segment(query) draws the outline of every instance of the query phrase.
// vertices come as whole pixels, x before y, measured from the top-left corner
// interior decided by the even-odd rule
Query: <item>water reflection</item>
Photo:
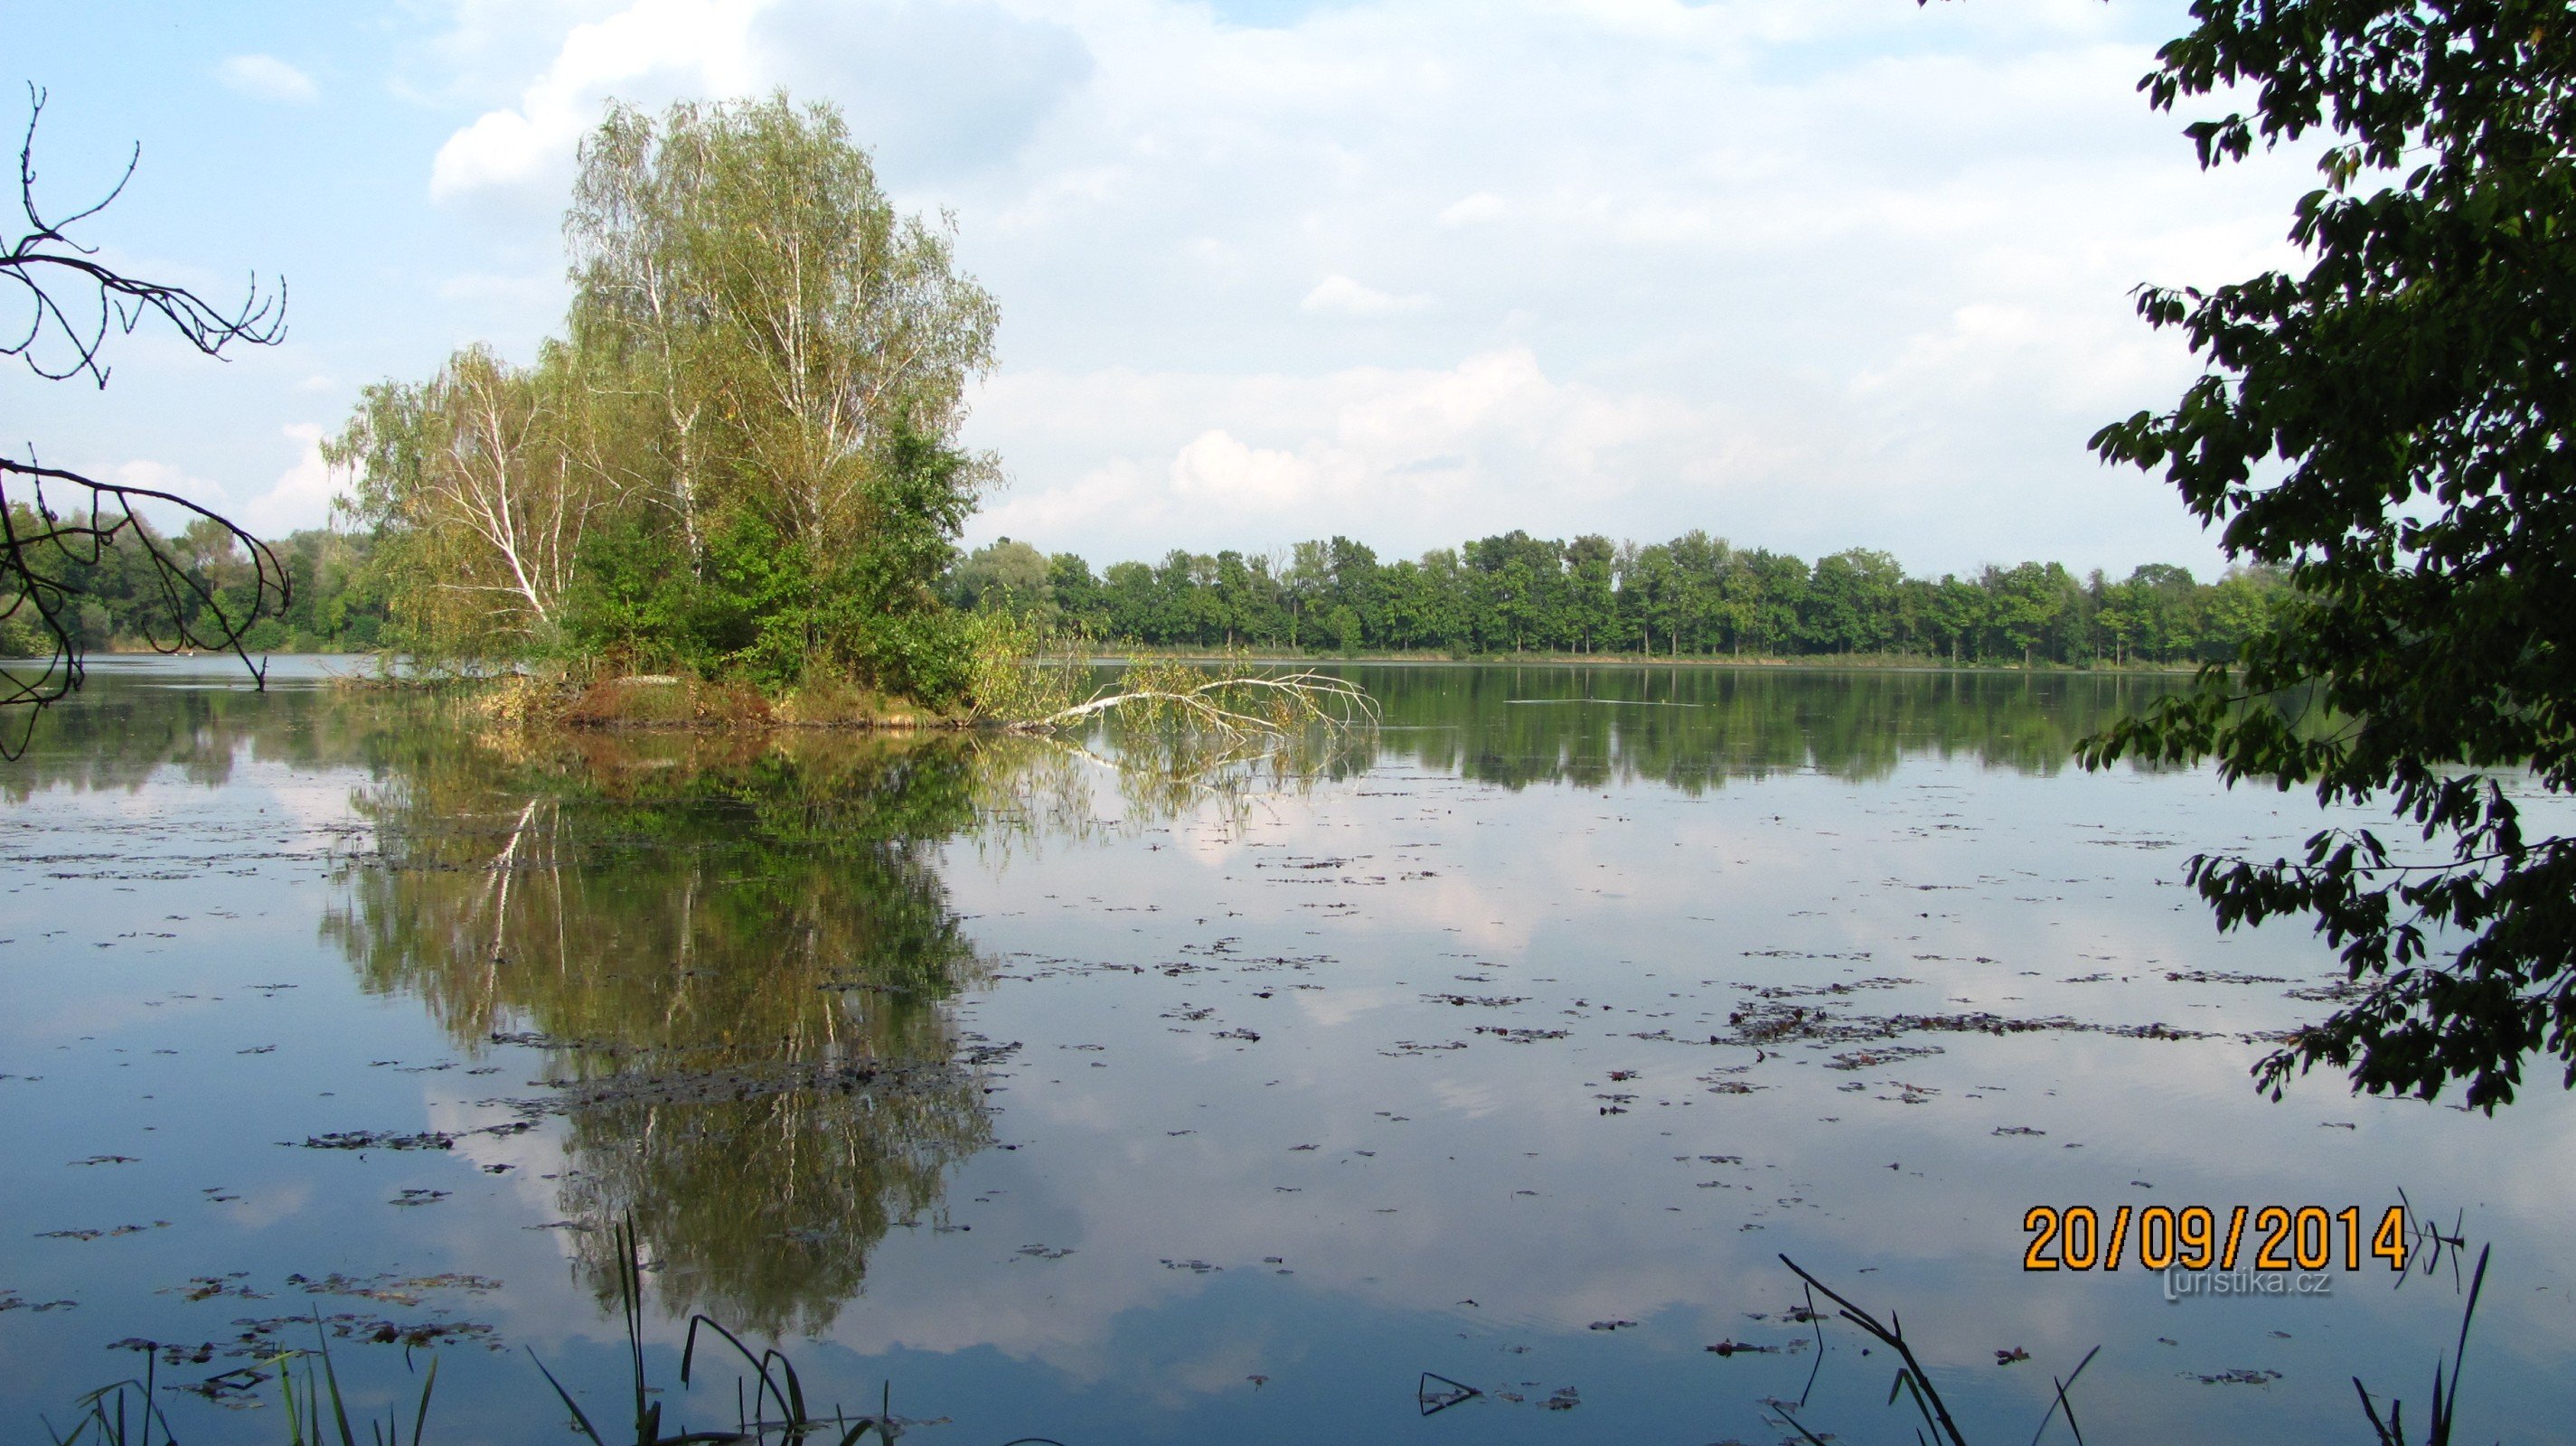
[[[631,1214],[669,1312],[703,1311],[762,1334],[819,1333],[860,1289],[871,1250],[897,1224],[942,1230],[941,1190],[952,1165],[992,1143],[979,1069],[999,1053],[960,1033],[943,1003],[990,980],[934,864],[939,846],[970,831],[989,857],[1055,837],[1131,832],[1213,802],[1220,815],[1352,765],[1347,733],[1226,744],[1105,724],[1082,738],[475,731],[469,710],[449,709],[444,727],[423,716],[386,738],[377,780],[351,801],[376,847],[341,871],[345,894],[322,923],[371,993],[415,995],[461,1050],[530,1041],[551,1052],[554,1094],[521,1110],[564,1117],[559,1207],[577,1227],[583,1270],[603,1299],[615,1291],[608,1224]]]
[[[497,735],[452,699],[107,677],[40,729],[8,831],[10,1210],[31,1225],[0,1250],[25,1420],[120,1339],[228,1340],[247,1294],[333,1273],[466,1271],[507,1288],[453,1304],[563,1367],[598,1340],[609,1220],[635,1214],[661,1304],[800,1342],[809,1387],[873,1401],[882,1380],[975,1439],[1290,1440],[1395,1430],[1418,1367],[1492,1389],[1432,1427],[1508,1439],[1760,1439],[1758,1401],[1805,1384],[1782,1252],[1914,1318],[1974,1436],[2036,1420],[2048,1378],[2100,1341],[2081,1404],[2195,1439],[2327,1439],[2352,1423],[2351,1375],[2376,1383],[2449,1347],[2458,1304],[2339,1275],[2332,1305],[2166,1304],[2136,1271],[2029,1278],[2017,1227],[2032,1202],[2363,1202],[2475,1180],[2467,1230],[2532,1277],[2482,1310],[2475,1409],[2518,1421],[2564,1373],[2564,1104],[2488,1122],[2310,1087],[2271,1107],[2244,1087],[2252,1035],[2312,1018],[2325,948],[2297,930],[2215,939],[2173,876],[2200,840],[2296,841],[2311,820],[2200,775],[2060,774],[2071,739],[2173,680],[1635,669],[1360,668],[1387,725],[1318,754],[1213,755],[1182,740]],[[519,1355],[496,1355],[451,1398],[470,1438],[508,1439],[559,1408]],[[1874,1431],[1887,1376],[1831,1326],[1815,1424]],[[2077,1027],[1837,1041],[1831,1026],[1980,1013]],[[442,1151],[314,1153],[267,1141],[516,1127]],[[203,1407],[189,1439],[251,1440],[259,1421]],[[1367,772],[1273,808],[1266,791]],[[2193,1033],[2105,1033],[2157,1020]],[[1579,1384],[1579,1414],[1542,1404]]]
[[[2053,775],[2068,767],[2076,741],[2187,681],[2182,676],[1815,669],[1363,664],[1324,669],[1362,684],[1383,707],[1383,729],[1309,750],[1284,770],[1277,758],[1219,758],[1170,742],[1111,741],[1107,725],[1081,740],[1096,766],[1075,792],[1114,776],[1113,791],[1138,809],[1166,814],[1203,793],[1223,761],[1242,777],[1353,776],[1387,756],[1515,789],[1537,782],[1660,782],[1692,793],[1724,782],[1810,768],[1856,781],[1884,779],[1908,756],[1966,757],[2026,774]],[[204,686],[151,686],[189,660],[161,660],[163,669],[134,668],[49,713],[25,762],[0,775],[0,788],[14,802],[48,787],[133,788],[166,765],[203,787],[222,786],[241,755],[301,767],[355,764],[403,773],[438,765],[460,710],[452,700],[367,690],[350,693],[289,682],[261,695],[209,675]],[[1065,778],[1003,779],[997,766],[1063,768],[1062,749],[984,750],[980,782],[1045,802]],[[616,772],[615,750],[573,751]],[[1052,822],[1070,825],[1084,809],[1047,808]],[[1161,754],[1139,768],[1137,750]]]
[[[1883,781],[1909,756],[1964,757],[2026,774],[2053,775],[2069,767],[2076,741],[2187,681],[2179,676],[1760,668],[1650,668],[1633,666],[1354,665],[1334,670],[1362,685],[1383,706],[1382,752],[1410,756],[1425,767],[1513,789],[1557,781],[1585,788],[1653,781],[1694,795],[1736,778],[1756,779],[1810,769],[1855,781]]]
[[[372,991],[416,994],[462,1049],[530,1035],[550,1049],[568,1164],[557,1189],[595,1290],[614,1291],[604,1224],[631,1213],[670,1311],[704,1310],[764,1334],[820,1330],[860,1287],[870,1250],[896,1222],[936,1225],[943,1178],[954,1163],[991,1142],[971,1051],[940,1004],[988,977],[931,863],[930,850],[978,818],[979,782],[996,762],[975,740],[799,736],[771,739],[586,735],[535,741],[507,735],[428,751],[362,793],[355,806],[376,828],[380,857],[346,869],[346,899],[323,923]]]
[[[205,789],[223,788],[245,757],[308,767],[347,760],[362,750],[361,738],[382,726],[380,720],[356,718],[326,706],[327,696],[315,689],[278,690],[264,695],[242,687],[137,688],[110,673],[67,702],[48,708],[32,734],[27,754],[0,772],[0,796],[18,805],[48,790],[134,792],[165,768],[175,769],[188,784]]]
[[[861,1288],[872,1248],[897,1224],[940,1229],[942,1184],[954,1165],[992,1142],[975,1050],[942,1004],[990,979],[934,863],[941,844],[963,837],[1005,853],[1053,836],[1133,831],[1221,800],[1237,815],[1252,797],[1401,760],[1505,787],[1655,780],[1692,795],[1734,778],[1813,768],[1860,780],[1884,777],[1908,754],[1960,752],[2025,772],[2055,772],[2077,738],[2169,680],[1557,667],[1355,668],[1345,670],[1382,703],[1384,728],[1246,749],[1104,726],[1079,739],[531,733],[482,729],[457,699],[181,687],[109,690],[49,718],[50,737],[6,783],[16,797],[44,787],[135,788],[164,767],[216,788],[245,757],[300,767],[360,764],[372,778],[351,801],[374,846],[350,858],[323,929],[373,993],[414,995],[461,1050],[487,1053],[496,1038],[541,1042],[552,1062],[544,1111],[564,1116],[557,1197],[594,1290],[613,1292],[605,1224],[631,1213],[672,1313],[702,1309],[764,1334],[820,1332]]]

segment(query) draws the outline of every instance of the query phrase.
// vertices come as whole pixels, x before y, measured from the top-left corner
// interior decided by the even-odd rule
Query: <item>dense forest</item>
[[[1514,532],[1388,564],[1349,538],[1300,543],[1283,555],[1172,552],[1159,565],[1123,560],[1097,574],[1083,558],[1005,539],[950,562],[941,592],[959,610],[1028,612],[1107,647],[1236,648],[1300,653],[1437,652],[1457,656],[1556,654],[1740,658],[1902,656],[1969,664],[2174,665],[2229,658],[2282,592],[2278,575],[2254,569],[2204,584],[2180,567],[2149,564],[2119,582],[2052,563],[1987,568],[1971,577],[1912,578],[1887,554],[1854,549],[1809,564],[1792,555],[1736,548],[1700,532],[1645,547],[1587,535],[1565,543]],[[309,529],[273,543],[295,586],[286,614],[258,620],[248,638],[257,651],[367,651],[388,645],[385,577],[371,535]],[[109,549],[97,564],[78,567],[83,646],[132,649],[149,644],[148,620],[163,617],[156,575],[130,550]],[[220,529],[205,524],[172,538],[173,549],[220,599],[247,593],[249,568]],[[0,650],[35,648],[12,632],[0,622]]]
[[[372,651],[385,643],[386,611],[369,535],[312,528],[268,543],[288,577],[292,593],[281,614],[271,598],[243,634],[244,647],[250,652]],[[79,647],[86,652],[172,647],[174,620],[195,624],[202,602],[173,588],[130,535],[90,553],[66,549],[43,563],[80,602],[66,619]],[[156,534],[164,552],[234,618],[252,618],[259,582],[232,534],[219,524],[200,518],[178,534]],[[44,657],[53,649],[32,608],[17,608],[0,617],[0,658]],[[34,534],[41,522],[20,503],[11,520],[19,536]]]
[[[1734,658],[1904,656],[1960,663],[2181,664],[2227,659],[2269,612],[2285,585],[2275,572],[2243,569],[2206,585],[2178,566],[2150,564],[2115,582],[2097,570],[2081,580],[2056,562],[1986,568],[1972,577],[1913,578],[1887,553],[1850,549],[1814,562],[1762,549],[1742,550],[1700,531],[1645,547],[1586,535],[1565,543],[1515,531],[1388,564],[1349,538],[1299,543],[1283,556],[1172,552],[1159,564],[1118,562],[1096,575],[1084,559],[1005,538],[966,557],[946,577],[950,602],[965,609],[1025,609],[1112,645],[1330,652],[1441,652],[1460,657],[1542,653]]]

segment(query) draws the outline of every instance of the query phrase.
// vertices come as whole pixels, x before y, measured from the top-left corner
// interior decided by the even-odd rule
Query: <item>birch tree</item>
[[[953,218],[900,217],[877,184],[871,160],[829,106],[797,108],[780,95],[766,101],[674,106],[658,120],[617,105],[585,147],[567,232],[577,259],[576,335],[620,351],[636,384],[655,398],[670,504],[694,543],[709,507],[749,507],[785,537],[835,549],[862,544],[885,519],[879,492],[891,440],[901,429],[947,445],[964,419],[966,386],[991,366],[998,310],[992,298],[954,265]],[[998,474],[990,458],[976,458],[962,480],[979,488]]]
[[[923,697],[953,691],[966,646],[934,591],[976,495],[999,475],[995,462],[956,447],[969,384],[991,366],[997,307],[955,264],[952,221],[900,216],[878,186],[871,160],[829,106],[795,107],[782,95],[764,101],[677,105],[655,116],[615,103],[585,144],[565,226],[575,291],[564,339],[523,370],[478,347],[459,354],[429,383],[372,388],[330,456],[357,474],[355,510],[383,534],[384,585],[412,651],[447,658],[521,656],[554,649],[575,662],[729,675],[783,689],[823,674]]]
[[[447,659],[513,653],[553,639],[587,528],[621,490],[574,358],[562,347],[550,346],[537,368],[517,368],[479,344],[454,354],[430,382],[371,385],[346,429],[324,448],[326,461],[351,473],[354,487],[343,508],[375,526],[385,545],[406,647],[421,655]]]

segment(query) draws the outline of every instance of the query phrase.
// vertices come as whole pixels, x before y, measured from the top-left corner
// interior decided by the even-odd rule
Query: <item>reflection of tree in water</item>
[[[1866,779],[1915,754],[1958,755],[2032,772],[2060,768],[2076,739],[2170,682],[2073,676],[1676,669],[1350,668],[1384,707],[1381,730],[1240,757],[1185,739],[1099,732],[1079,740],[884,739],[838,735],[463,737],[456,700],[367,692],[165,687],[103,676],[59,712],[0,785],[20,799],[39,788],[134,788],[167,767],[206,787],[224,783],[239,758],[362,771],[357,810],[374,824],[381,860],[348,868],[343,906],[325,923],[374,989],[418,994],[464,1048],[481,1048],[491,1032],[533,1030],[552,1040],[572,1167],[562,1190],[566,1211],[595,1225],[632,1208],[673,1309],[700,1306],[759,1331],[820,1327],[860,1285],[868,1252],[893,1222],[936,1211],[945,1170],[989,1139],[979,1090],[941,1003],[984,976],[938,877],[932,851],[963,832],[992,845],[1121,817],[1131,827],[1366,768],[1378,749],[1491,783],[1647,781],[1696,792],[1733,778],[1808,767]],[[724,1098],[630,1085],[720,1081]],[[605,1232],[581,1237],[603,1287]]]
[[[169,767],[187,784],[211,789],[229,782],[240,757],[303,768],[344,765],[364,756],[365,739],[391,721],[384,711],[359,716],[337,706],[329,688],[274,680],[265,694],[238,683],[237,677],[139,680],[94,662],[85,690],[51,706],[26,755],[0,770],[0,798],[21,803],[41,789],[134,792]]]
[[[1656,781],[1692,794],[1745,778],[1812,768],[1852,780],[1884,779],[1907,756],[1968,757],[2025,773],[2053,774],[2070,763],[2075,741],[2185,680],[2165,677],[1872,670],[1592,667],[1353,667],[1340,670],[1366,687],[1382,707],[1382,747],[1413,754],[1425,766],[1512,788],[1557,780],[1591,788],[1610,782]]]
[[[1080,732],[1000,738],[1008,763],[985,771],[980,803],[992,825],[978,833],[978,845],[1003,851],[1050,836],[1086,837],[1119,834],[1185,818],[1227,829],[1242,827],[1255,800],[1305,793],[1319,783],[1356,777],[1371,764],[1374,728],[1310,725],[1249,737],[1217,737],[1185,727],[1140,725],[1105,717]]]
[[[543,743],[429,747],[358,801],[377,824],[382,863],[349,870],[347,901],[324,922],[374,990],[414,992],[469,1051],[496,1033],[532,1032],[556,1048],[569,1165],[560,1193],[568,1215],[596,1227],[631,1211],[669,1310],[704,1309],[763,1334],[820,1330],[859,1288],[869,1251],[893,1223],[936,1210],[947,1168],[990,1142],[980,1091],[942,1002],[986,976],[934,870],[931,849],[976,819],[981,749],[964,739],[592,736]],[[603,1294],[614,1287],[604,1230],[581,1237],[587,1273]]]

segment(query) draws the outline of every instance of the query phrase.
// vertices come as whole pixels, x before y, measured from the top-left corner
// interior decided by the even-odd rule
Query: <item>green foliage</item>
[[[2196,689],[2091,742],[2088,764],[2132,753],[2171,759],[2215,757],[2227,778],[2309,788],[2325,803],[2386,801],[2406,839],[2359,830],[2317,833],[2300,860],[2195,859],[2190,875],[2225,927],[2304,916],[2341,952],[2359,996],[2261,1063],[2258,1079],[2277,1096],[2289,1077],[2321,1064],[2348,1070],[2356,1089],[2430,1097],[2463,1082],[2468,1103],[2490,1109],[2513,1098],[2526,1055],[2556,1055],[2576,1086],[2576,840],[2526,833],[2517,796],[2534,787],[2554,800],[2576,785],[2576,465],[2566,430],[2576,396],[2576,88],[2576,20],[2560,2],[2461,0],[2431,6],[2385,0],[2199,0],[2192,32],[2166,46],[2141,87],[2156,107],[2225,90],[2257,104],[2188,127],[2205,167],[2322,129],[2324,185],[2298,202],[2290,236],[2309,264],[2205,291],[2145,289],[2139,310],[2153,326],[2180,329],[2209,367],[2171,411],[2107,426],[2093,442],[2104,459],[2160,469],[2236,557],[2289,573],[2288,604]],[[2348,720],[2328,732],[2298,727],[2284,699]]]
[[[77,642],[86,650],[138,651],[215,631],[219,620],[209,615],[210,604],[224,606],[231,617],[248,617],[247,603],[260,586],[252,564],[229,533],[219,539],[199,525],[174,538],[141,533],[139,519],[133,533],[121,533],[98,548],[96,554],[66,558],[52,570],[82,599],[70,618]],[[309,529],[266,544],[292,585],[285,605],[263,599],[259,616],[242,632],[243,644],[251,652],[364,650],[376,646],[386,620],[382,603],[370,590],[366,568],[369,538]],[[31,608],[0,614],[0,658],[42,656],[50,647]],[[166,588],[145,543],[161,548],[169,560],[203,591]],[[38,523],[31,511],[13,503],[12,523],[24,535]]]
[[[829,107],[796,108],[780,98],[672,108],[658,117],[617,105],[586,144],[565,227],[577,261],[568,333],[525,370],[468,347],[428,383],[374,386],[329,456],[357,475],[355,514],[369,525],[396,644],[432,661],[558,659],[581,669],[676,671],[782,691],[810,683],[851,683],[945,707],[963,694],[967,639],[937,593],[965,519],[996,465],[954,445],[967,383],[991,364],[993,300],[954,268],[948,227],[899,216],[877,186],[871,161]]]
[[[1240,646],[1325,652],[1399,651],[1817,657],[1875,654],[2076,666],[2191,663],[2227,657],[2261,622],[2285,583],[2277,571],[2252,567],[2205,586],[2180,567],[2149,565],[2124,582],[2075,578],[2058,564],[2028,563],[1967,578],[1910,579],[1888,554],[1853,548],[1810,564],[1793,556],[1737,548],[1700,530],[1644,548],[1591,535],[1560,543],[1517,531],[1389,564],[1346,537],[1297,544],[1285,561],[1257,555],[1169,553],[1159,566],[1122,561],[1097,577],[1078,555],[1045,559],[1042,583],[1027,592],[998,578],[1037,576],[1038,550],[1018,541],[994,544],[952,570],[945,585],[950,597],[988,607],[1010,604],[1095,637],[1136,644],[1221,649]]]
[[[626,672],[650,672],[673,666],[700,650],[694,645],[701,631],[697,616],[698,574],[682,540],[667,529],[652,527],[640,513],[611,518],[584,537],[566,603],[567,640],[576,653],[600,658]]]
[[[964,623],[966,668],[956,691],[981,720],[1019,722],[1047,717],[1075,703],[1079,686],[1086,678],[1079,633],[1061,633],[1032,613],[992,609],[974,615]]]
[[[940,878],[939,844],[972,828],[1012,753],[960,735],[488,733],[472,744],[417,722],[388,734],[401,752],[355,802],[394,868],[350,870],[347,899],[321,925],[371,992],[416,994],[460,1049],[486,1049],[495,1029],[533,1029],[562,1044],[561,1069],[585,1085],[563,1097],[561,1141],[569,1161],[556,1208],[602,1228],[580,1235],[578,1263],[603,1299],[614,1299],[625,1254],[609,1249],[608,1224],[627,1218],[652,1249],[665,1307],[675,1316],[706,1307],[766,1336],[820,1331],[861,1291],[871,1249],[891,1228],[936,1209],[948,1170],[991,1142],[991,1127],[944,1001],[990,977]],[[672,961],[670,970],[634,970],[637,957]]]
[[[1053,599],[1052,561],[1031,545],[1005,537],[965,557],[946,577],[948,599],[963,609],[1049,610]],[[1088,571],[1085,567],[1082,580],[1088,581]]]
[[[337,510],[369,530],[377,579],[390,604],[391,645],[417,660],[445,663],[523,656],[555,645],[582,538],[619,500],[619,475],[599,368],[569,348],[549,342],[533,368],[516,367],[479,344],[456,352],[426,383],[381,382],[365,388],[349,423],[322,449],[326,462],[351,474],[354,486]]]

